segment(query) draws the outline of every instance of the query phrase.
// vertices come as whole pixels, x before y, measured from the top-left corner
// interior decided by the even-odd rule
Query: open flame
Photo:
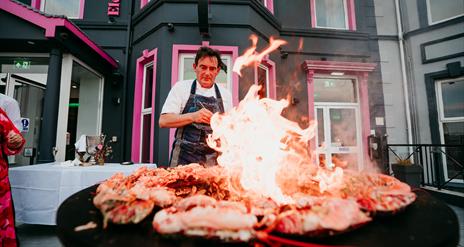
[[[343,172],[340,168],[333,171],[318,167],[309,148],[309,140],[315,136],[316,123],[311,123],[307,129],[302,129],[297,123],[284,118],[281,114],[283,109],[288,106],[288,101],[284,100],[277,101],[269,98],[260,99],[258,93],[260,86],[253,85],[243,100],[232,110],[224,114],[214,114],[211,120],[212,134],[208,136],[207,142],[210,147],[220,152],[218,159],[218,164],[224,167],[232,174],[236,174],[239,178],[241,187],[249,193],[271,198],[278,203],[288,203],[292,201],[290,194],[297,193],[302,184],[310,182],[319,182],[320,193],[336,187],[342,182]],[[234,65],[234,72],[240,73],[240,69],[251,64],[257,65],[265,55],[273,51],[286,42],[282,40],[275,40],[271,38],[269,47],[260,53],[256,53],[257,36],[251,36],[252,47],[246,50],[243,56],[238,57]]]
[[[249,37],[252,42],[252,46],[245,51],[243,55],[237,58],[234,63],[233,71],[241,76],[241,69],[246,66],[255,65],[255,66],[261,62],[264,57],[282,45],[287,44],[287,42],[283,40],[278,39],[274,40],[271,36],[269,41],[270,45],[266,49],[259,53],[256,52],[257,43],[259,38],[254,34]]]

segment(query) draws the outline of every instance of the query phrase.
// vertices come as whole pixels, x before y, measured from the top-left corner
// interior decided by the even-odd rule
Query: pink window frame
[[[131,153],[132,161],[137,162],[141,162],[140,151],[141,130],[140,126],[141,126],[142,117],[141,110],[142,110],[143,88],[144,69],[146,64],[153,62],[153,74],[152,97],[151,127],[150,140],[150,163],[153,163],[154,157],[154,147],[155,111],[156,107],[155,103],[156,91],[156,84],[157,48],[150,51],[146,50],[142,51],[142,56],[137,59],[136,66],[136,73],[134,95],[133,121],[132,130],[132,140]]]
[[[178,80],[179,60],[180,54],[187,53],[191,53],[195,54],[198,49],[202,46],[206,46],[220,51],[222,55],[223,54],[228,54],[232,56],[232,65],[238,56],[238,46],[215,46],[209,45],[209,41],[203,41],[201,45],[191,45],[175,44],[173,45],[172,58],[171,83],[171,87],[175,85]],[[239,100],[239,78],[237,73],[233,73],[232,76],[232,91],[231,89],[233,104],[234,106],[238,104]],[[174,138],[175,132],[175,128],[171,128],[169,136],[169,154],[171,153],[172,145]]]
[[[277,95],[276,94],[276,78],[275,63],[271,60],[270,60],[268,55],[261,61],[261,65],[262,64],[268,68],[269,72],[269,88],[267,89],[269,94],[269,98],[276,100]],[[255,79],[254,84],[258,84],[258,67],[257,65],[254,69],[254,77]]]
[[[368,78],[369,72],[373,72],[377,64],[373,63],[330,61],[306,60],[303,64],[303,68],[305,69],[307,77],[308,110],[309,119],[315,119],[314,104],[314,74],[325,74],[330,75],[331,72],[342,72],[346,75],[350,75],[355,76],[358,80],[359,94],[361,118],[362,138],[361,143],[363,151],[363,159],[365,164],[370,164],[368,152],[368,137],[370,134],[371,125],[370,120],[369,99],[368,90]],[[311,142],[311,147],[315,147],[314,138]]]
[[[31,7],[32,7],[38,10],[41,10],[41,4],[42,2],[46,2],[46,0],[32,0],[31,3]],[[80,1],[79,12],[79,17],[76,19],[83,19],[84,15],[84,12],[85,0],[78,0]],[[70,19],[74,19],[76,18],[72,18]]]
[[[345,11],[348,15],[348,26],[347,30],[356,31],[356,21],[355,8],[355,4],[354,0],[343,0],[346,1],[346,7]],[[315,7],[316,5],[315,0],[310,0],[310,6],[311,26],[313,28],[324,28],[322,27],[317,27],[317,20]]]
[[[141,9],[151,0],[141,0],[140,5],[140,9]]]
[[[273,15],[274,13],[273,0],[263,0],[266,2],[266,6],[265,6]]]

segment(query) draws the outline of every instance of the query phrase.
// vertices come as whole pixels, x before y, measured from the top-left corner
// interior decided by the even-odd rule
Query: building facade
[[[455,161],[464,164],[464,154],[462,144],[464,146],[464,2],[457,0],[442,1],[428,0],[405,1],[401,0],[379,1],[375,2],[380,52],[382,76],[384,92],[388,143],[395,144],[462,145],[454,147],[440,149],[453,157],[454,161],[444,156],[438,158],[436,174],[442,174],[440,180],[447,181],[463,170]],[[463,183],[462,176],[458,176],[450,183],[459,186]],[[435,169],[424,164],[424,169],[430,171]],[[430,172],[424,174],[427,183]],[[409,152],[405,150],[398,152]]]
[[[72,13],[76,17],[67,19],[116,62],[117,66],[102,72],[89,66],[94,71],[106,75],[103,94],[100,131],[117,140],[115,161],[153,162],[163,166],[168,164],[173,130],[158,128],[158,120],[160,111],[170,89],[178,80],[193,79],[192,63],[195,51],[201,46],[208,46],[220,50],[228,68],[226,73],[222,71],[216,80],[232,92],[234,104],[244,97],[250,85],[257,83],[266,87],[262,95],[275,99],[288,98],[291,104],[284,112],[285,116],[306,128],[312,119],[318,121],[318,134],[312,146],[319,156],[319,162],[346,161],[347,166],[361,169],[371,166],[378,156],[369,150],[368,137],[385,135],[385,119],[383,86],[379,63],[380,59],[374,1],[341,0],[335,1],[311,0],[292,0],[291,4],[285,0],[218,0],[214,1],[170,0],[86,1],[80,0]],[[258,37],[258,52],[268,46],[272,36],[289,42],[277,51],[270,54],[257,66],[244,69],[242,78],[231,71],[234,60],[251,46],[250,35]],[[35,10],[53,13],[60,8],[46,7],[57,3],[49,0],[27,2],[5,1],[10,4],[30,6],[28,10],[43,16],[48,16]],[[67,144],[73,144],[75,136],[89,130],[73,131]],[[0,14],[10,16],[8,8]],[[67,106],[59,105],[68,109],[74,102],[69,102]],[[48,75],[44,91],[48,91]],[[94,59],[95,66],[103,64]],[[16,39],[23,40],[19,35],[14,35]],[[12,52],[23,52],[19,48]],[[78,109],[83,107],[79,101]],[[72,55],[78,57],[82,53]]]

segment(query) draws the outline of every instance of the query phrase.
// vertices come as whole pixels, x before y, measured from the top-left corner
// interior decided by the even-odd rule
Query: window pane
[[[257,71],[257,77],[258,75],[257,81],[258,85],[262,86],[261,87],[260,91],[258,93],[260,98],[263,98],[268,97],[267,87],[268,81],[268,70],[260,66],[258,66]]]
[[[183,69],[183,80],[187,80],[191,79],[191,80],[195,79],[196,76],[193,69],[194,57],[183,57],[184,61],[182,71]]]
[[[444,140],[445,144],[450,145],[464,145],[464,122],[454,122],[452,123],[443,123]],[[458,166],[455,161],[457,161],[462,165],[464,162],[464,150],[460,147],[447,147],[445,152],[449,155],[446,159],[446,164],[448,172],[448,178],[452,177],[458,173],[462,171],[462,167]]]
[[[44,11],[45,12],[49,14],[64,15],[68,17],[73,18],[79,17],[80,4],[80,0],[45,0]]]
[[[452,117],[464,117],[464,80],[440,83],[442,91],[443,110],[445,118]]]
[[[357,102],[355,81],[351,79],[346,79],[324,78],[314,78],[314,102],[336,102],[355,103]]]
[[[145,75],[144,80],[145,78],[144,85],[145,85],[144,90],[144,108],[151,108],[152,106],[152,97],[153,77],[153,65],[148,65],[150,66],[145,67]]]
[[[148,163],[150,162],[150,147],[151,127],[151,114],[144,114],[143,117],[142,130],[141,134],[142,142],[141,151],[142,149],[141,158],[141,162]]]
[[[316,9],[317,27],[324,27],[337,28],[346,29],[346,17],[344,0],[316,0]]]
[[[331,138],[332,146],[336,147],[351,146],[357,146],[356,132],[356,117],[354,109],[330,109],[330,113],[331,133]]]
[[[432,22],[436,22],[450,18],[456,16],[464,14],[464,1],[462,0],[429,0],[429,5],[431,16],[431,18]]]

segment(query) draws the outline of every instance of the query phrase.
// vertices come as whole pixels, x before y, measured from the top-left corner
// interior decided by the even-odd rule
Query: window
[[[264,98],[269,97],[269,91],[268,93],[269,85],[269,68],[266,66],[262,64],[260,64],[257,68],[257,85],[260,85],[261,87],[260,91],[258,93],[260,98]]]
[[[354,0],[310,0],[311,14],[311,24],[313,28],[341,29],[342,30],[356,30],[356,26],[354,10]]]
[[[258,93],[261,98],[267,98],[276,99],[276,93],[275,70],[275,63],[266,56],[261,62],[255,69],[255,84],[260,85],[262,89]]]
[[[357,97],[355,81],[354,79],[334,78],[314,78],[314,102],[334,102],[353,103],[357,103]]]
[[[156,108],[154,104],[156,95],[155,91],[156,85],[156,59],[157,49],[150,51],[145,50],[142,56],[137,60],[136,71],[136,76],[134,96],[134,107],[132,133],[132,148],[131,152],[132,160],[136,162],[149,163],[154,163],[154,117]]]
[[[84,6],[84,0],[32,0],[31,6],[36,8],[40,8],[40,10],[48,14],[59,15],[64,15],[68,17],[68,18],[81,19],[83,18]]]
[[[140,132],[140,154],[141,162],[150,162],[150,144],[152,124],[151,125],[152,115],[152,104],[153,72],[153,63],[151,63],[144,65],[143,85],[142,86],[143,90],[142,95],[142,101],[143,103],[141,109],[141,119],[142,117]]]
[[[460,16],[464,16],[464,0],[427,0],[428,20],[429,24],[431,25],[446,21]]]
[[[272,13],[274,13],[273,8],[273,0],[257,0],[262,4]]]
[[[439,126],[441,134],[441,143],[448,145],[464,145],[464,98],[461,96],[464,95],[464,77],[456,79],[437,81],[436,84],[439,118]],[[460,172],[462,167],[457,166],[453,160],[449,160],[447,155],[443,160],[445,179],[447,180]],[[458,161],[464,161],[464,151],[456,148],[452,149],[451,148],[445,152]]]

